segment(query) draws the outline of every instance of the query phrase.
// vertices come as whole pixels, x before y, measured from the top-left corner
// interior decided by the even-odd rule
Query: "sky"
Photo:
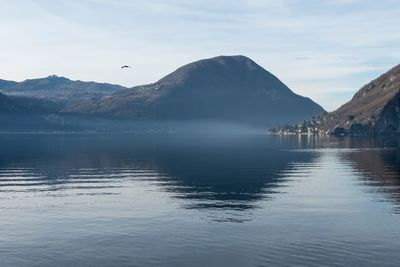
[[[178,0],[75,0],[0,0],[0,79],[21,81],[26,79],[44,77],[55,74],[75,80],[94,81],[120,84],[128,87],[154,82],[183,65],[201,59],[222,55],[246,55],[276,76],[296,93],[311,98],[330,112],[348,100],[363,85],[400,63],[400,6],[398,0],[251,0],[200,0],[196,1]],[[123,65],[132,65],[132,69],[119,69]]]

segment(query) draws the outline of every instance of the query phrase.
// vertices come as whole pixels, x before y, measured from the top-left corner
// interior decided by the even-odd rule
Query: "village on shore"
[[[368,125],[356,124],[352,124],[348,123],[344,126],[337,124],[332,127],[327,127],[323,125],[318,121],[311,120],[313,121],[303,121],[302,123],[269,129],[269,134],[284,135],[323,135],[346,136],[368,136],[374,134],[374,124],[372,123]]]

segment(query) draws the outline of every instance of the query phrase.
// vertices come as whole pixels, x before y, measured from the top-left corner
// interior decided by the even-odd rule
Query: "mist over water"
[[[382,147],[372,140],[325,138],[301,136],[270,136],[253,132],[232,131],[230,135],[219,133],[186,134],[178,131],[140,134],[76,134],[64,135],[40,134],[0,135],[0,206],[2,217],[0,224],[0,261],[2,266],[283,266],[338,266],[396,266],[400,260],[400,174],[398,150]]]

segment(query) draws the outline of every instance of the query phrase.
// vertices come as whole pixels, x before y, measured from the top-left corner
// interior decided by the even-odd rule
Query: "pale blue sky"
[[[55,74],[74,79],[116,83],[129,86],[153,82],[184,64],[200,59],[221,55],[246,55],[277,76],[295,92],[310,97],[330,111],[346,101],[364,84],[394,66],[400,63],[400,5],[398,0],[306,0],[245,0],[241,1],[223,0],[185,1],[181,0],[156,1],[68,0],[63,1],[45,0],[0,0],[0,79],[21,80]],[[120,71],[120,66],[125,64],[132,65],[133,69]]]

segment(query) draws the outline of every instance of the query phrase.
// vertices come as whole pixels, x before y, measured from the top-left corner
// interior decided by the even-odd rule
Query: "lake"
[[[400,152],[396,148],[384,147],[374,140],[326,137],[292,136],[200,134],[117,134],[113,135],[77,134],[6,134],[0,135],[0,266],[336,266],[400,266]]]

